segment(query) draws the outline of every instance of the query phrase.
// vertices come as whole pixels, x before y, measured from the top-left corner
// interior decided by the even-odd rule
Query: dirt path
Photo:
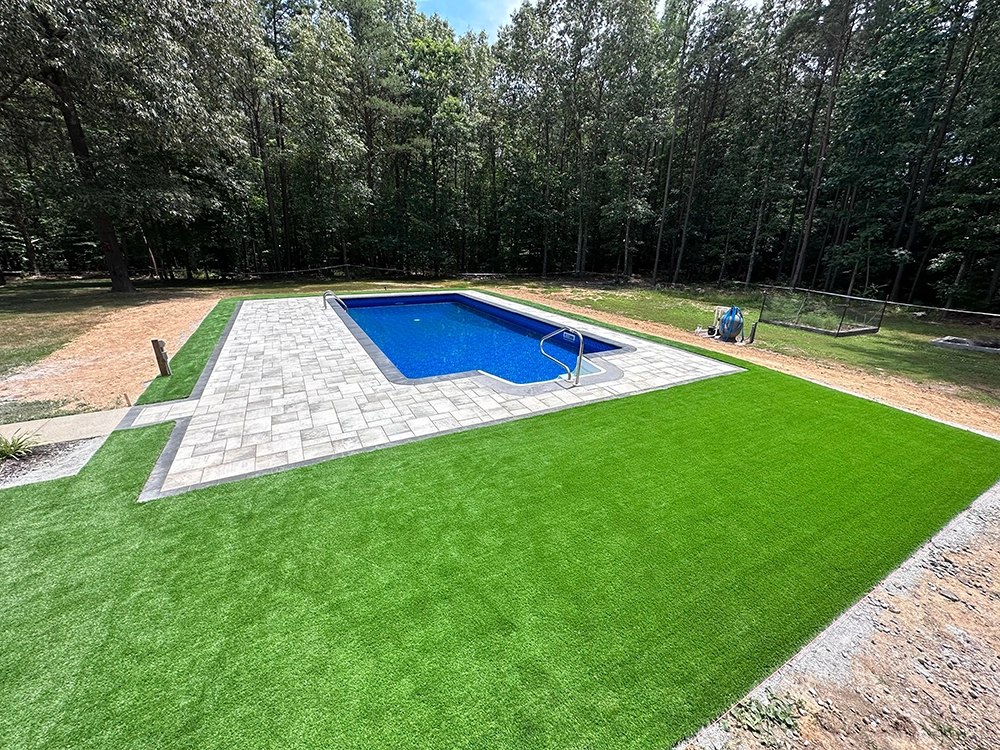
[[[665,324],[636,320],[622,315],[600,311],[565,301],[560,293],[542,294],[520,287],[505,287],[496,291],[506,295],[541,304],[563,311],[581,314],[599,321],[628,328],[717,351],[783,372],[822,383],[876,400],[880,402],[995,435],[1000,437],[1000,411],[949,394],[953,387],[946,384],[925,385],[894,376],[877,377],[856,369],[833,363],[818,363],[747,346],[735,346],[699,336],[691,332]]]
[[[125,405],[125,395],[133,402],[158,371],[149,340],[156,338],[166,341],[168,353],[172,356],[194,331],[220,298],[215,293],[174,299],[149,301],[108,313],[98,324],[47,357],[0,382],[0,400],[24,401],[57,400],[94,409],[107,409]]]

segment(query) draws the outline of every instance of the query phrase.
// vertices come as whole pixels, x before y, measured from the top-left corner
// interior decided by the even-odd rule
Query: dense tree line
[[[1000,307],[1000,8],[995,0],[713,0],[539,0],[524,3],[491,44],[485,34],[456,35],[443,19],[419,13],[413,0],[163,0],[147,5],[116,1],[2,0],[0,43],[0,267],[34,272],[109,269],[114,290],[131,290],[130,274],[258,274],[348,263],[438,274],[467,272],[643,274],[657,282],[766,282],[983,309]]]

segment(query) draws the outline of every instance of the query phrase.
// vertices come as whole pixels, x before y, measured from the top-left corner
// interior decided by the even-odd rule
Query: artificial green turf
[[[0,492],[0,747],[665,748],[719,714],[886,574],[1000,476],[1000,443],[763,369],[408,444],[138,505],[133,503],[169,431],[165,426],[115,433],[79,477]]]
[[[170,360],[172,374],[166,377],[158,375],[135,402],[139,404],[148,404],[189,397],[208,361],[220,337],[240,300],[239,298],[224,298],[218,302],[202,322],[198,328]]]

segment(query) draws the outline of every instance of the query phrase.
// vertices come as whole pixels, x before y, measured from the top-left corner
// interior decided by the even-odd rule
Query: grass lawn
[[[139,505],[133,503],[170,431],[167,425],[114,434],[78,477],[0,492],[0,747],[663,748],[710,721],[799,648],[1000,476],[1000,443],[760,368],[748,372],[357,455]]]
[[[107,313],[130,303],[128,298],[113,295],[105,289],[107,282],[62,281],[36,282],[9,282],[0,289],[0,379],[14,370],[33,363],[61,347],[83,330],[95,324]]]
[[[1000,406],[1000,356],[990,353],[951,350],[929,345],[932,339],[950,335],[966,337],[972,335],[997,337],[996,329],[937,323],[921,319],[901,307],[895,313],[891,307],[878,334],[836,338],[809,332],[765,324],[759,326],[754,346],[798,357],[844,364],[878,375],[897,375],[922,383],[939,382],[955,385],[962,397],[995,407]],[[758,293],[745,293],[738,289],[671,290],[582,288],[538,285],[537,291],[548,294],[570,292],[569,302],[580,306],[583,314],[589,309],[621,314],[635,319],[664,323],[692,331],[698,326],[706,327],[712,323],[714,305],[735,304],[743,308],[748,326],[757,319],[762,300]]]

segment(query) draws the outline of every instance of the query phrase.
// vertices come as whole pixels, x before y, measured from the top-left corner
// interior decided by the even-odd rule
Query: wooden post
[[[151,340],[152,345],[161,377],[171,375],[171,371],[165,346],[164,340]]]

